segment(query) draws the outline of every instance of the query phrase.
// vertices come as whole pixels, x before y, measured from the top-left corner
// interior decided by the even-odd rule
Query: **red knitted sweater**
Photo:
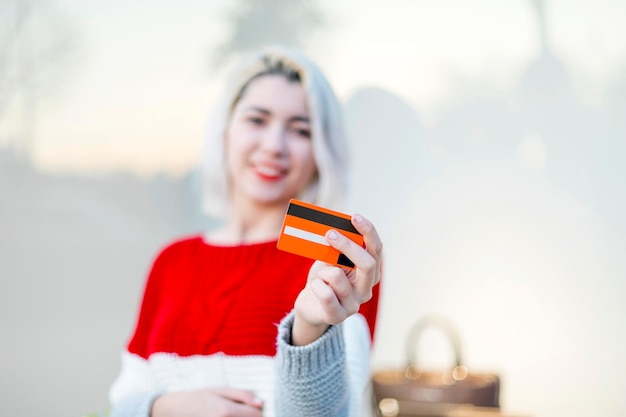
[[[135,331],[128,345],[128,351],[147,359],[151,354],[159,352],[174,353],[181,356],[206,355],[221,352],[230,355],[263,355],[274,356],[276,352],[277,323],[293,308],[296,297],[304,286],[312,260],[287,253],[276,249],[276,241],[238,246],[216,246],[205,243],[200,235],[175,242],[164,249],[155,260],[148,278]],[[372,299],[361,307],[360,312],[367,320],[373,338],[378,305],[379,287],[375,286]]]

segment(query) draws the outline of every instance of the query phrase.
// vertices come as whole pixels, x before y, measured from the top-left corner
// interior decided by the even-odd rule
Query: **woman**
[[[373,225],[359,214],[352,217],[352,224],[364,235],[365,249],[331,229],[326,235],[328,243],[346,255],[357,267],[351,271],[277,250],[276,243],[289,200],[295,197],[334,208],[344,191],[347,152],[336,99],[324,76],[309,60],[292,51],[274,48],[252,55],[236,73],[210,124],[204,168],[207,212],[224,217],[223,225],[202,235],[179,240],[166,247],[155,260],[147,282],[137,326],[122,359],[122,370],[110,390],[113,416],[335,416],[362,415],[363,393],[369,377],[369,349],[376,318],[382,244]]]

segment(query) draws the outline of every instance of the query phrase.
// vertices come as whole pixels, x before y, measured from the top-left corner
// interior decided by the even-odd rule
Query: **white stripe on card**
[[[305,230],[299,229],[289,226],[285,226],[284,234],[319,244],[326,246],[330,246],[325,239],[325,237]]]

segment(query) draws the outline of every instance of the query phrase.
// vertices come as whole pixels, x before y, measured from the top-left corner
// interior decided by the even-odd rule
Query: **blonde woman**
[[[374,226],[359,214],[352,217],[353,226],[364,235],[365,249],[331,229],[325,239],[354,262],[355,270],[348,270],[276,250],[276,244],[288,202],[294,197],[332,208],[337,207],[345,190],[347,154],[338,101],[322,73],[311,61],[294,51],[270,47],[250,56],[235,73],[209,125],[204,163],[205,207],[209,213],[224,220],[221,226],[205,233],[177,240],[164,248],[156,258],[147,281],[136,328],[122,356],[122,370],[109,391],[113,416],[204,416],[270,417],[275,416],[360,416],[369,374],[369,353],[376,319],[382,245]]]

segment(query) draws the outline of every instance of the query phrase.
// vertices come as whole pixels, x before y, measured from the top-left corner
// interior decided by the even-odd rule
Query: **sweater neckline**
[[[206,239],[206,234],[200,234],[199,239],[203,245],[208,247],[220,249],[245,248],[262,248],[268,246],[276,246],[278,239],[274,238],[274,239],[256,242],[250,242],[235,244],[227,244],[217,243],[211,242]]]

